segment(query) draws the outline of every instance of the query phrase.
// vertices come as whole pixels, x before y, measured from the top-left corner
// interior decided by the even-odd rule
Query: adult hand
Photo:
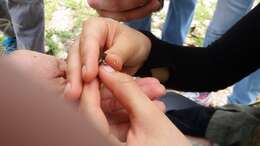
[[[98,12],[100,16],[105,17],[109,17],[119,21],[127,21],[145,17],[146,16],[151,15],[151,13],[157,11],[161,8],[163,7],[163,0],[115,0],[88,0],[89,5],[93,8]]]
[[[131,77],[125,74],[117,72],[108,66],[101,66],[99,72],[99,76],[102,82],[112,91],[115,96],[123,106],[127,113],[130,123],[126,129],[128,131],[121,133],[120,127],[127,126],[119,122],[116,118],[118,117],[106,117],[100,106],[100,93],[98,89],[98,81],[96,80],[91,81],[89,84],[85,84],[84,89],[81,100],[81,111],[85,114],[86,118],[90,119],[99,131],[104,135],[114,141],[118,145],[141,146],[168,146],[172,145],[181,146],[190,146],[190,144],[184,136],[168,119],[153,103],[140,89],[136,84]],[[115,135],[116,132],[119,135]]]
[[[37,80],[37,82],[41,83],[49,89],[53,90],[58,95],[62,97],[64,92],[64,88],[66,84],[66,62],[62,60],[57,59],[56,57],[36,52],[28,50],[19,50],[5,57],[18,71]],[[152,100],[158,100],[159,97],[165,95],[165,88],[161,85],[160,85],[159,81],[153,78],[137,78],[135,81],[144,93]],[[102,109],[107,112],[110,111],[116,111],[121,109],[122,107],[106,87],[101,88],[102,100]],[[161,108],[164,109],[163,105]]]
[[[101,53],[104,52],[105,56],[105,62],[110,65],[116,70],[125,72],[131,74],[135,73],[142,65],[148,56],[150,51],[151,44],[149,39],[141,33],[129,27],[111,19],[107,18],[92,18],[84,22],[83,30],[79,40],[77,40],[73,46],[69,51],[68,59],[68,72],[67,76],[69,81],[66,87],[65,93],[67,98],[74,99],[79,99],[82,89],[82,79],[86,82],[90,82],[96,78],[98,73],[99,59]]]
[[[164,104],[160,104],[159,99],[160,101],[160,97],[166,94],[166,91],[164,86],[160,84],[160,83],[157,79],[148,77],[146,78],[137,78],[136,77],[135,82],[138,86],[145,94],[149,99],[155,103],[159,103],[157,106],[163,111],[165,111],[165,107]],[[123,108],[119,101],[115,98],[112,92],[103,84],[102,84],[100,88],[101,104],[102,110],[106,113],[114,113],[121,110]]]

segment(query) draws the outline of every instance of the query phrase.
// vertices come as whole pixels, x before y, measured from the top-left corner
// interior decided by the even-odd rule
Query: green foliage
[[[69,46],[66,46],[67,42],[72,39],[76,37],[81,31],[82,25],[84,20],[91,16],[95,16],[96,14],[94,10],[86,7],[86,3],[85,5],[86,0],[66,0],[62,1],[58,0],[45,0],[45,9],[46,15],[45,13],[46,25],[46,29],[45,36],[47,52],[49,54],[56,55],[61,51],[65,51],[67,50]],[[53,21],[53,15],[59,8],[68,9],[72,18],[72,28],[69,30],[62,30],[64,31],[59,30],[55,30],[51,25],[52,25],[51,21]],[[59,14],[63,16],[63,13]],[[56,23],[61,23],[62,25],[62,22],[58,22]]]
[[[4,39],[3,33],[0,32],[0,56],[2,53],[4,48],[1,43]]]
[[[203,44],[204,37],[209,23],[215,10],[216,1],[212,1],[198,0],[198,2],[196,7],[195,16],[194,14],[193,24],[190,30],[188,37],[190,37],[191,42],[190,43],[196,46],[202,46]]]
[[[70,39],[71,40],[77,36],[81,31],[83,21],[92,16],[96,16],[96,12],[92,9],[86,6],[86,0],[45,0],[46,33],[45,37],[46,41],[46,45],[49,54],[57,55],[61,51],[66,51],[69,46],[65,46]],[[190,40],[187,44],[193,44],[198,46],[202,45],[204,34],[207,27],[205,21],[211,19],[212,14],[214,10],[215,2],[208,6],[205,0],[198,0],[195,16],[194,15],[193,31],[192,28],[188,36],[188,40]],[[53,19],[53,14],[60,8],[64,8],[70,10],[72,18],[73,25],[71,30],[57,31],[50,27],[52,19]],[[163,12],[159,12],[155,15],[158,15],[159,20],[164,21],[166,16]],[[154,27],[160,27],[160,25],[153,25]],[[56,23],[61,23],[60,21]],[[161,28],[154,28],[159,29]]]

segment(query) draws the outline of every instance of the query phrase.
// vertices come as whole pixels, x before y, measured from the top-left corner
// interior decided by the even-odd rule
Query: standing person
[[[206,47],[219,38],[230,28],[244,16],[250,11],[254,2],[254,0],[218,0],[217,6],[215,11],[214,16],[208,28],[204,42],[204,46]],[[260,70],[257,70],[257,71],[253,73],[239,82],[235,84],[233,92],[231,96],[229,96],[228,101],[229,103],[240,104],[248,104],[253,103],[256,101],[256,97],[260,95]],[[222,16],[225,15],[225,17]]]
[[[197,0],[170,0],[169,7],[167,14],[166,21],[165,21],[162,33],[162,40],[169,42],[169,43],[181,45],[184,43],[185,39],[191,24],[194,13]],[[127,24],[131,27],[137,29],[148,31],[152,30],[151,29],[151,16],[144,17],[146,18],[130,21]]]
[[[11,22],[12,24],[10,29],[13,30],[14,38],[15,36],[14,42],[15,40],[17,44],[17,48],[22,49],[26,49],[30,48],[32,50],[40,52],[44,52],[44,7],[43,0],[35,0],[31,1],[25,0],[6,0],[7,3],[1,6],[1,7],[5,12],[5,14],[10,15],[7,18],[8,22]],[[11,49],[13,50],[5,50],[7,54],[16,49]],[[4,3],[4,1],[1,2]]]

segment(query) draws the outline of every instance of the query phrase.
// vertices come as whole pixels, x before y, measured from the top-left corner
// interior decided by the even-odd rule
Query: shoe
[[[4,37],[3,41],[1,42],[1,46],[2,46],[4,50],[4,54],[9,54],[16,50],[17,48],[16,38],[14,37]]]

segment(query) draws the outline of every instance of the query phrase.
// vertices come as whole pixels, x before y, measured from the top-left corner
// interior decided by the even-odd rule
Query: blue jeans
[[[175,44],[182,45],[185,40],[187,34],[189,30],[193,17],[197,0],[170,0],[169,8],[168,11],[166,19],[164,25],[162,33],[162,40],[166,41],[170,43]],[[138,29],[149,31],[150,31],[151,25],[151,18],[152,17],[149,16],[145,17],[145,18],[128,22],[127,24],[131,27]]]
[[[0,21],[0,25],[3,26],[2,22],[3,23],[9,22],[13,23],[7,28],[1,28],[0,26],[0,30],[5,32],[5,36],[6,35],[10,37],[16,37],[17,44],[17,48],[22,49],[30,49],[35,51],[44,52],[44,5],[43,0],[0,0],[0,18],[3,22]]]
[[[245,15],[249,12],[253,4],[254,0],[218,0],[217,6],[212,20],[208,28],[204,42],[205,47],[212,43],[214,41],[221,37],[224,33],[236,23]],[[229,103],[238,104],[248,104],[252,103],[256,101],[256,96],[260,96],[260,70],[256,71],[256,72],[245,78],[236,84],[235,84],[233,93],[229,98]]]

